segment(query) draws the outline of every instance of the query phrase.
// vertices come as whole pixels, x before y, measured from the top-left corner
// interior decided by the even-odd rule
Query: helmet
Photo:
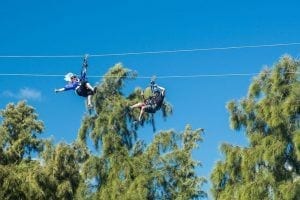
[[[71,82],[71,77],[77,77],[76,74],[70,72],[66,74],[64,78],[64,80],[69,82],[70,80]]]

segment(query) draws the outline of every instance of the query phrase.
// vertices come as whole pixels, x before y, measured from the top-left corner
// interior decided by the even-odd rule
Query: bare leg
[[[141,109],[139,117],[139,119],[137,120],[141,121],[142,117],[142,116],[145,111],[144,112],[145,107],[143,106]]]
[[[92,95],[90,95],[87,97],[87,101],[88,107],[92,107],[92,105],[91,101]]]
[[[140,107],[144,106],[144,103],[140,103],[142,102],[135,104],[129,107],[131,108],[131,109]]]
[[[86,82],[86,87],[91,90],[94,91],[94,88],[89,84],[91,83]]]

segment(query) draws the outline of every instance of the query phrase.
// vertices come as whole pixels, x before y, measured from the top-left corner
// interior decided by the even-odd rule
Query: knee
[[[141,108],[145,106],[144,105],[143,103],[139,103],[135,105],[138,105],[136,106]]]

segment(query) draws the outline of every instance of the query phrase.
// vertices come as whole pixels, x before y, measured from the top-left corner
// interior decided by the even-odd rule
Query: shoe
[[[94,87],[93,92],[96,93],[97,91],[97,87]]]
[[[136,120],[132,122],[134,123],[132,124],[137,125],[141,123],[141,121],[137,120]]]

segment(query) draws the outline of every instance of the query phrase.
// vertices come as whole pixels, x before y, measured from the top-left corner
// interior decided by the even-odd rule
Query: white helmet
[[[71,77],[76,77],[76,74],[70,72],[66,74],[64,78],[64,80],[70,82],[71,81]]]

